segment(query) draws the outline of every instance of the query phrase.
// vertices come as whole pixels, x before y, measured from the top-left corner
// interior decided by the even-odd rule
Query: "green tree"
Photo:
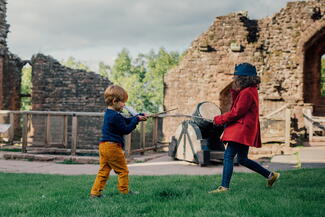
[[[178,65],[180,58],[180,54],[177,52],[168,52],[163,48],[161,48],[156,55],[155,52],[151,51],[148,56],[148,73],[146,73],[146,77],[143,81],[146,83],[147,97],[150,101],[147,106],[149,111],[154,112],[163,111],[163,102],[164,80],[164,75],[174,66]]]
[[[143,97],[145,97],[145,91],[143,87],[143,83],[142,81],[145,76],[146,71],[145,62],[145,57],[143,54],[139,54],[137,58],[133,61],[127,49],[123,49],[118,55],[115,61],[111,71],[111,77],[108,78],[114,83],[121,86],[127,90],[129,97],[128,104],[135,108],[136,110],[141,111],[146,111],[145,108]]]
[[[156,53],[152,50],[146,55],[140,54],[133,60],[130,56],[128,50],[124,49],[119,53],[117,59],[116,59],[112,68],[110,80],[114,83],[123,87],[128,91],[129,97],[128,104],[135,108],[136,110],[144,112],[157,112],[163,109],[163,89],[164,87],[163,78],[166,72],[179,63],[180,57],[179,53],[175,52],[168,52],[162,48]]]
[[[32,68],[30,65],[26,65],[28,66],[23,67],[22,71],[21,90],[21,96],[22,94],[21,101],[21,110],[31,110],[31,102],[32,84],[32,80],[31,82],[32,74]]]
[[[87,64],[81,61],[77,61],[75,58],[70,56],[67,60],[65,60],[61,61],[61,64],[67,67],[74,69],[80,69],[88,71],[90,71],[90,69],[87,65]]]
[[[120,84],[121,86],[122,80],[123,78],[127,78],[126,77],[131,75],[132,73],[131,68],[132,70],[132,60],[127,49],[123,49],[118,55],[116,59],[112,68],[112,72],[111,75],[110,80],[117,84]]]
[[[101,61],[98,66],[99,66],[98,73],[102,76],[106,78],[109,78],[111,74],[111,67],[107,64],[105,64],[105,63]]]

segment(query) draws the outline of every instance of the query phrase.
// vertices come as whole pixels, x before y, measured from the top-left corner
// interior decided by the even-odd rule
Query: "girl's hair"
[[[105,103],[109,106],[113,105],[113,101],[120,102],[118,101],[126,102],[128,98],[128,95],[126,91],[121,87],[117,85],[111,85],[107,87],[104,94]]]
[[[242,89],[248,87],[255,87],[262,82],[261,81],[261,80],[259,76],[236,76],[234,82],[236,86],[238,86],[239,89]]]

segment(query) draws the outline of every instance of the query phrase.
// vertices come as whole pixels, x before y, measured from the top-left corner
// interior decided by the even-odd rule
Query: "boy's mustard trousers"
[[[108,142],[101,142],[99,145],[99,155],[100,167],[96,177],[95,181],[91,190],[91,195],[99,196],[103,190],[105,186],[106,182],[109,178],[110,171],[113,169],[118,175],[118,189],[121,193],[125,194],[129,192],[128,183],[128,174],[129,172],[124,154],[122,148],[118,143]]]

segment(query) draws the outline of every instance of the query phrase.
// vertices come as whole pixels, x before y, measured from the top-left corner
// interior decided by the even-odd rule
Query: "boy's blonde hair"
[[[126,91],[121,87],[117,85],[111,85],[107,87],[104,94],[105,103],[109,106],[113,105],[113,101],[116,100],[114,101],[120,102],[118,101],[126,102],[128,98],[128,95]]]

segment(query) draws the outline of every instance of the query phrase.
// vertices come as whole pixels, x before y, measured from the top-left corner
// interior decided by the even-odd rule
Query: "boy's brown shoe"
[[[223,187],[224,186],[219,186],[218,188],[208,192],[209,194],[213,194],[218,193],[229,191],[229,188]]]
[[[280,175],[280,173],[274,172],[272,172],[272,176],[267,180],[267,185],[268,187],[272,187],[275,182],[279,179]]]

